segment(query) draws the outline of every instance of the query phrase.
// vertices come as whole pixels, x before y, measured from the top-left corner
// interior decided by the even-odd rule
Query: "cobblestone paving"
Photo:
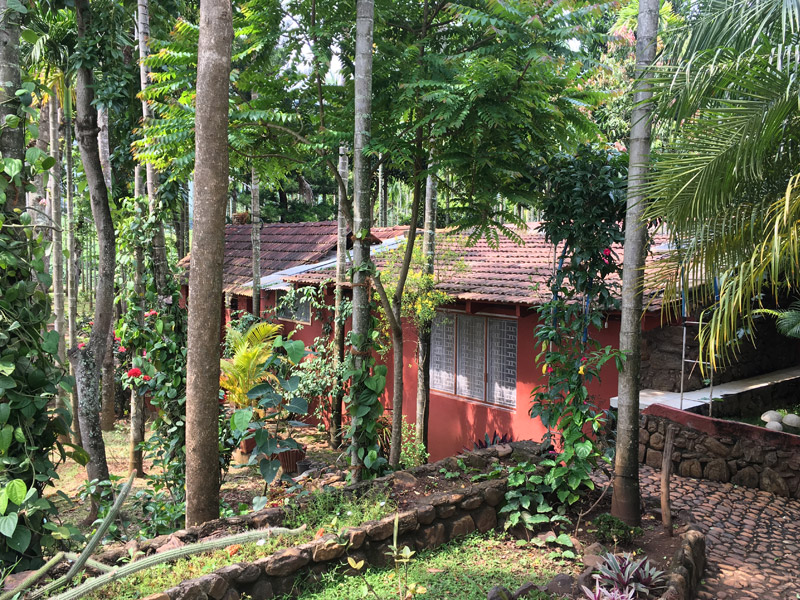
[[[762,491],[720,483],[680,477],[673,475],[671,479],[673,512],[690,511],[693,520],[706,535],[707,549],[707,564],[704,581],[698,593],[698,600],[729,600],[748,599],[775,600],[800,599],[800,500],[784,498]],[[643,496],[660,497],[660,472],[642,465],[640,475]]]

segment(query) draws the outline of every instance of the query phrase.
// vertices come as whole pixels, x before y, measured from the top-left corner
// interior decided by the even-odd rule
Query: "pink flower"
[[[92,322],[91,320],[89,323],[90,326],[93,326],[94,324],[93,320]]]
[[[607,248],[603,250],[603,255],[607,257],[611,256],[611,254],[612,252],[610,248]]]
[[[147,356],[147,351],[145,350],[142,351],[142,356],[145,357]]]
[[[126,348],[122,346],[120,346],[118,350],[120,353],[124,353],[126,352]]]
[[[554,369],[552,367],[548,366],[545,373],[550,374],[554,372]]]
[[[115,336],[114,341],[119,342],[121,341],[121,338]]]
[[[39,200],[39,204],[42,206],[46,206],[47,204],[47,203],[46,199],[42,198]]]
[[[135,367],[130,369],[127,373],[128,377],[134,378],[139,377],[143,374],[142,373],[140,369]]]
[[[151,377],[147,375],[143,375],[142,379],[145,381],[150,381],[151,379]]]
[[[84,348],[86,344],[82,342],[78,344],[78,348],[80,349]]]

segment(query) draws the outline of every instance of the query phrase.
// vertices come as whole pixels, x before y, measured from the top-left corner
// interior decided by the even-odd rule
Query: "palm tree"
[[[691,286],[694,300],[702,303],[716,287],[718,300],[704,315],[701,331],[701,361],[708,361],[713,369],[733,357],[743,333],[751,333],[765,290],[775,296],[800,284],[800,242],[797,224],[800,217],[800,176],[795,155],[800,134],[798,35],[800,31],[800,4],[797,0],[733,1],[714,0],[681,30],[665,49],[665,65],[658,70],[655,80],[656,113],[671,135],[657,161],[649,192],[655,199],[648,216],[663,219],[668,225],[676,251],[664,268],[670,276],[665,292],[668,298],[677,299],[683,287]]]

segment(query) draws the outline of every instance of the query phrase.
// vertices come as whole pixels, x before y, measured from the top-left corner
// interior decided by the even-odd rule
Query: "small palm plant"
[[[271,380],[276,380],[274,375],[264,367],[272,352],[273,343],[280,333],[282,326],[264,322],[260,322],[253,325],[244,332],[229,328],[226,334],[226,342],[231,351],[231,358],[221,360],[221,366],[220,387],[227,392],[227,399],[236,406],[241,408],[253,405],[253,401],[247,396],[247,392],[256,385]]]

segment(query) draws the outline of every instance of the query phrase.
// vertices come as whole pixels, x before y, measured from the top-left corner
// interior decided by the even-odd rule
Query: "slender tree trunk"
[[[416,438],[418,443],[423,443],[427,449],[428,443],[429,403],[430,391],[430,362],[431,324],[425,324],[418,332],[418,341],[417,352],[418,360],[417,383],[416,426]],[[426,180],[425,208],[423,240],[424,274],[429,277],[433,278],[434,272],[437,202],[436,195],[436,178],[429,174]]]
[[[189,203],[190,201],[188,195],[182,206],[182,223],[183,245],[183,256],[189,253],[190,243],[190,224]]]
[[[98,143],[103,176],[109,198],[112,198],[112,173],[110,155],[109,120],[108,109],[102,107],[98,109],[98,125],[100,129],[98,135]]]
[[[195,194],[195,229],[191,252],[187,367],[186,436],[186,525],[190,526],[219,517],[219,477],[218,420],[220,301],[222,294],[222,266],[224,246],[224,220],[229,172],[229,161],[227,144],[229,81],[233,32],[231,0],[204,0],[200,8],[200,24],[198,54],[197,87]]]
[[[58,353],[59,359],[62,363],[66,363],[65,344],[66,327],[64,310],[65,306],[63,274],[64,270],[62,202],[61,192],[62,180],[62,162],[60,137],[59,133],[60,125],[60,112],[56,95],[51,95],[48,103],[50,116],[50,155],[56,161],[51,171],[50,183],[51,187],[51,201],[53,232],[52,262],[53,270],[53,306],[55,317],[55,329],[59,335],[59,346]],[[60,402],[66,403],[65,392],[60,389],[59,394]]]
[[[637,85],[635,90],[630,141],[630,158],[625,226],[622,308],[619,349],[627,356],[624,367],[619,374],[618,396],[619,400],[617,446],[611,513],[631,525],[638,525],[641,520],[638,462],[639,398],[639,377],[641,354],[641,330],[643,277],[646,252],[646,224],[643,218],[645,203],[643,187],[646,182],[651,145],[651,120],[652,106],[648,101],[651,97],[647,71],[655,58],[659,11],[659,0],[639,0],[636,58]]]
[[[372,66],[374,11],[374,0],[357,0],[356,44],[354,72],[355,78],[354,162],[353,225],[354,240],[353,245],[353,305],[352,330],[354,337],[367,341],[371,327],[371,320],[368,283],[366,267],[370,262],[370,247],[367,239],[372,225],[371,220],[369,159],[364,153],[371,135],[372,81]],[[362,462],[358,455],[357,442],[352,447],[351,459],[354,480],[359,481]],[[354,355],[354,365],[356,369],[362,368],[363,358],[357,353],[364,350],[358,346]],[[362,391],[354,386],[350,393],[356,399]],[[358,430],[355,434],[356,441],[359,434]]]
[[[145,477],[141,444],[145,439],[145,420],[144,399],[135,387],[131,391],[130,417],[129,472],[136,473],[136,477]],[[143,280],[143,271],[144,259],[142,245],[137,245],[135,249],[135,262],[134,285],[138,305],[137,320],[139,328],[144,328],[145,296],[145,290]],[[138,168],[137,175],[141,172]]]
[[[67,86],[65,90],[64,114],[65,124],[65,143],[67,214],[67,246],[68,250],[67,269],[67,306],[69,341],[69,349],[75,348],[77,344],[77,324],[78,284],[81,255],[79,245],[75,234],[74,193],[74,184],[73,177],[74,169],[73,148],[73,128],[71,87]],[[73,418],[72,429],[72,442],[78,446],[82,445],[81,433],[78,423],[79,404],[77,390],[73,389],[71,396],[71,406]],[[74,371],[70,363],[70,372],[74,377]]]
[[[260,261],[261,255],[260,243],[261,231],[260,200],[260,183],[258,174],[254,166],[251,173],[251,242],[252,248],[253,300],[252,302],[253,312],[257,317],[261,318],[261,288],[260,284],[261,276],[261,265]]]
[[[380,215],[380,227],[388,227],[388,170],[384,168],[383,161],[379,167],[378,179],[379,181]]]
[[[160,297],[167,296],[167,275],[168,269],[164,228],[159,214],[158,185],[158,176],[153,165],[147,162],[146,167],[148,206],[150,215],[159,217],[153,238],[153,265],[156,289]],[[148,0],[137,0],[137,32],[140,63],[140,88],[144,93],[149,82],[148,72],[144,62],[149,53],[149,13]],[[151,116],[149,106],[146,101],[142,98],[142,109],[143,121],[147,121]]]
[[[31,204],[35,210],[32,214],[34,223],[38,225],[50,225],[49,220],[49,212],[46,207],[48,203],[47,198],[47,191],[45,188],[43,173],[38,173],[34,179],[34,184],[36,188]],[[36,143],[36,147],[43,152],[49,152],[49,109],[45,107],[41,107],[39,116],[38,135]],[[45,239],[50,240],[50,229],[43,229]],[[45,270],[49,273],[49,259],[46,255],[45,260]]]
[[[346,146],[340,146],[339,151],[338,171],[344,184],[344,189],[338,187],[338,210],[336,279],[335,284],[334,337],[334,359],[337,367],[343,363],[345,356],[345,325],[342,313],[343,285],[346,278],[346,262],[348,229],[346,217],[347,187],[349,164]],[[333,392],[332,403],[330,437],[330,445],[334,448],[339,448],[342,443],[342,405],[344,394],[343,388],[340,384]]]
[[[106,349],[106,354],[103,362],[101,388],[102,397],[101,414],[101,430],[106,431],[113,431],[115,423],[115,388],[113,344],[114,343],[113,324],[112,330],[109,334]],[[98,148],[104,183],[109,200],[112,198],[110,149],[108,113],[107,108],[99,108],[97,112],[99,129],[98,136]]]
[[[87,471],[89,480],[105,481],[109,479],[104,442],[99,420],[100,406],[99,384],[102,364],[105,357],[108,337],[111,330],[113,315],[115,267],[115,234],[97,144],[97,113],[93,105],[94,83],[91,67],[85,63],[77,71],[76,130],[89,192],[91,207],[97,232],[99,251],[99,269],[95,291],[94,325],[87,345],[82,349],[76,348],[70,349],[69,358],[74,370],[79,400],[79,420],[84,448],[89,456]],[[76,0],[75,5],[78,40],[85,38],[91,15],[91,11],[88,0]]]
[[[20,99],[15,93],[21,86],[19,45],[20,41],[20,25],[21,13],[9,6],[7,0],[0,0],[0,125],[0,154],[5,159],[16,159],[22,161],[24,157],[24,120],[19,112],[21,106]],[[6,218],[16,219],[14,209],[23,209],[25,205],[25,192],[24,187],[17,188],[12,181],[5,191],[6,201],[3,209],[6,213]],[[20,123],[14,127],[6,126],[6,119],[8,115],[20,116]]]

